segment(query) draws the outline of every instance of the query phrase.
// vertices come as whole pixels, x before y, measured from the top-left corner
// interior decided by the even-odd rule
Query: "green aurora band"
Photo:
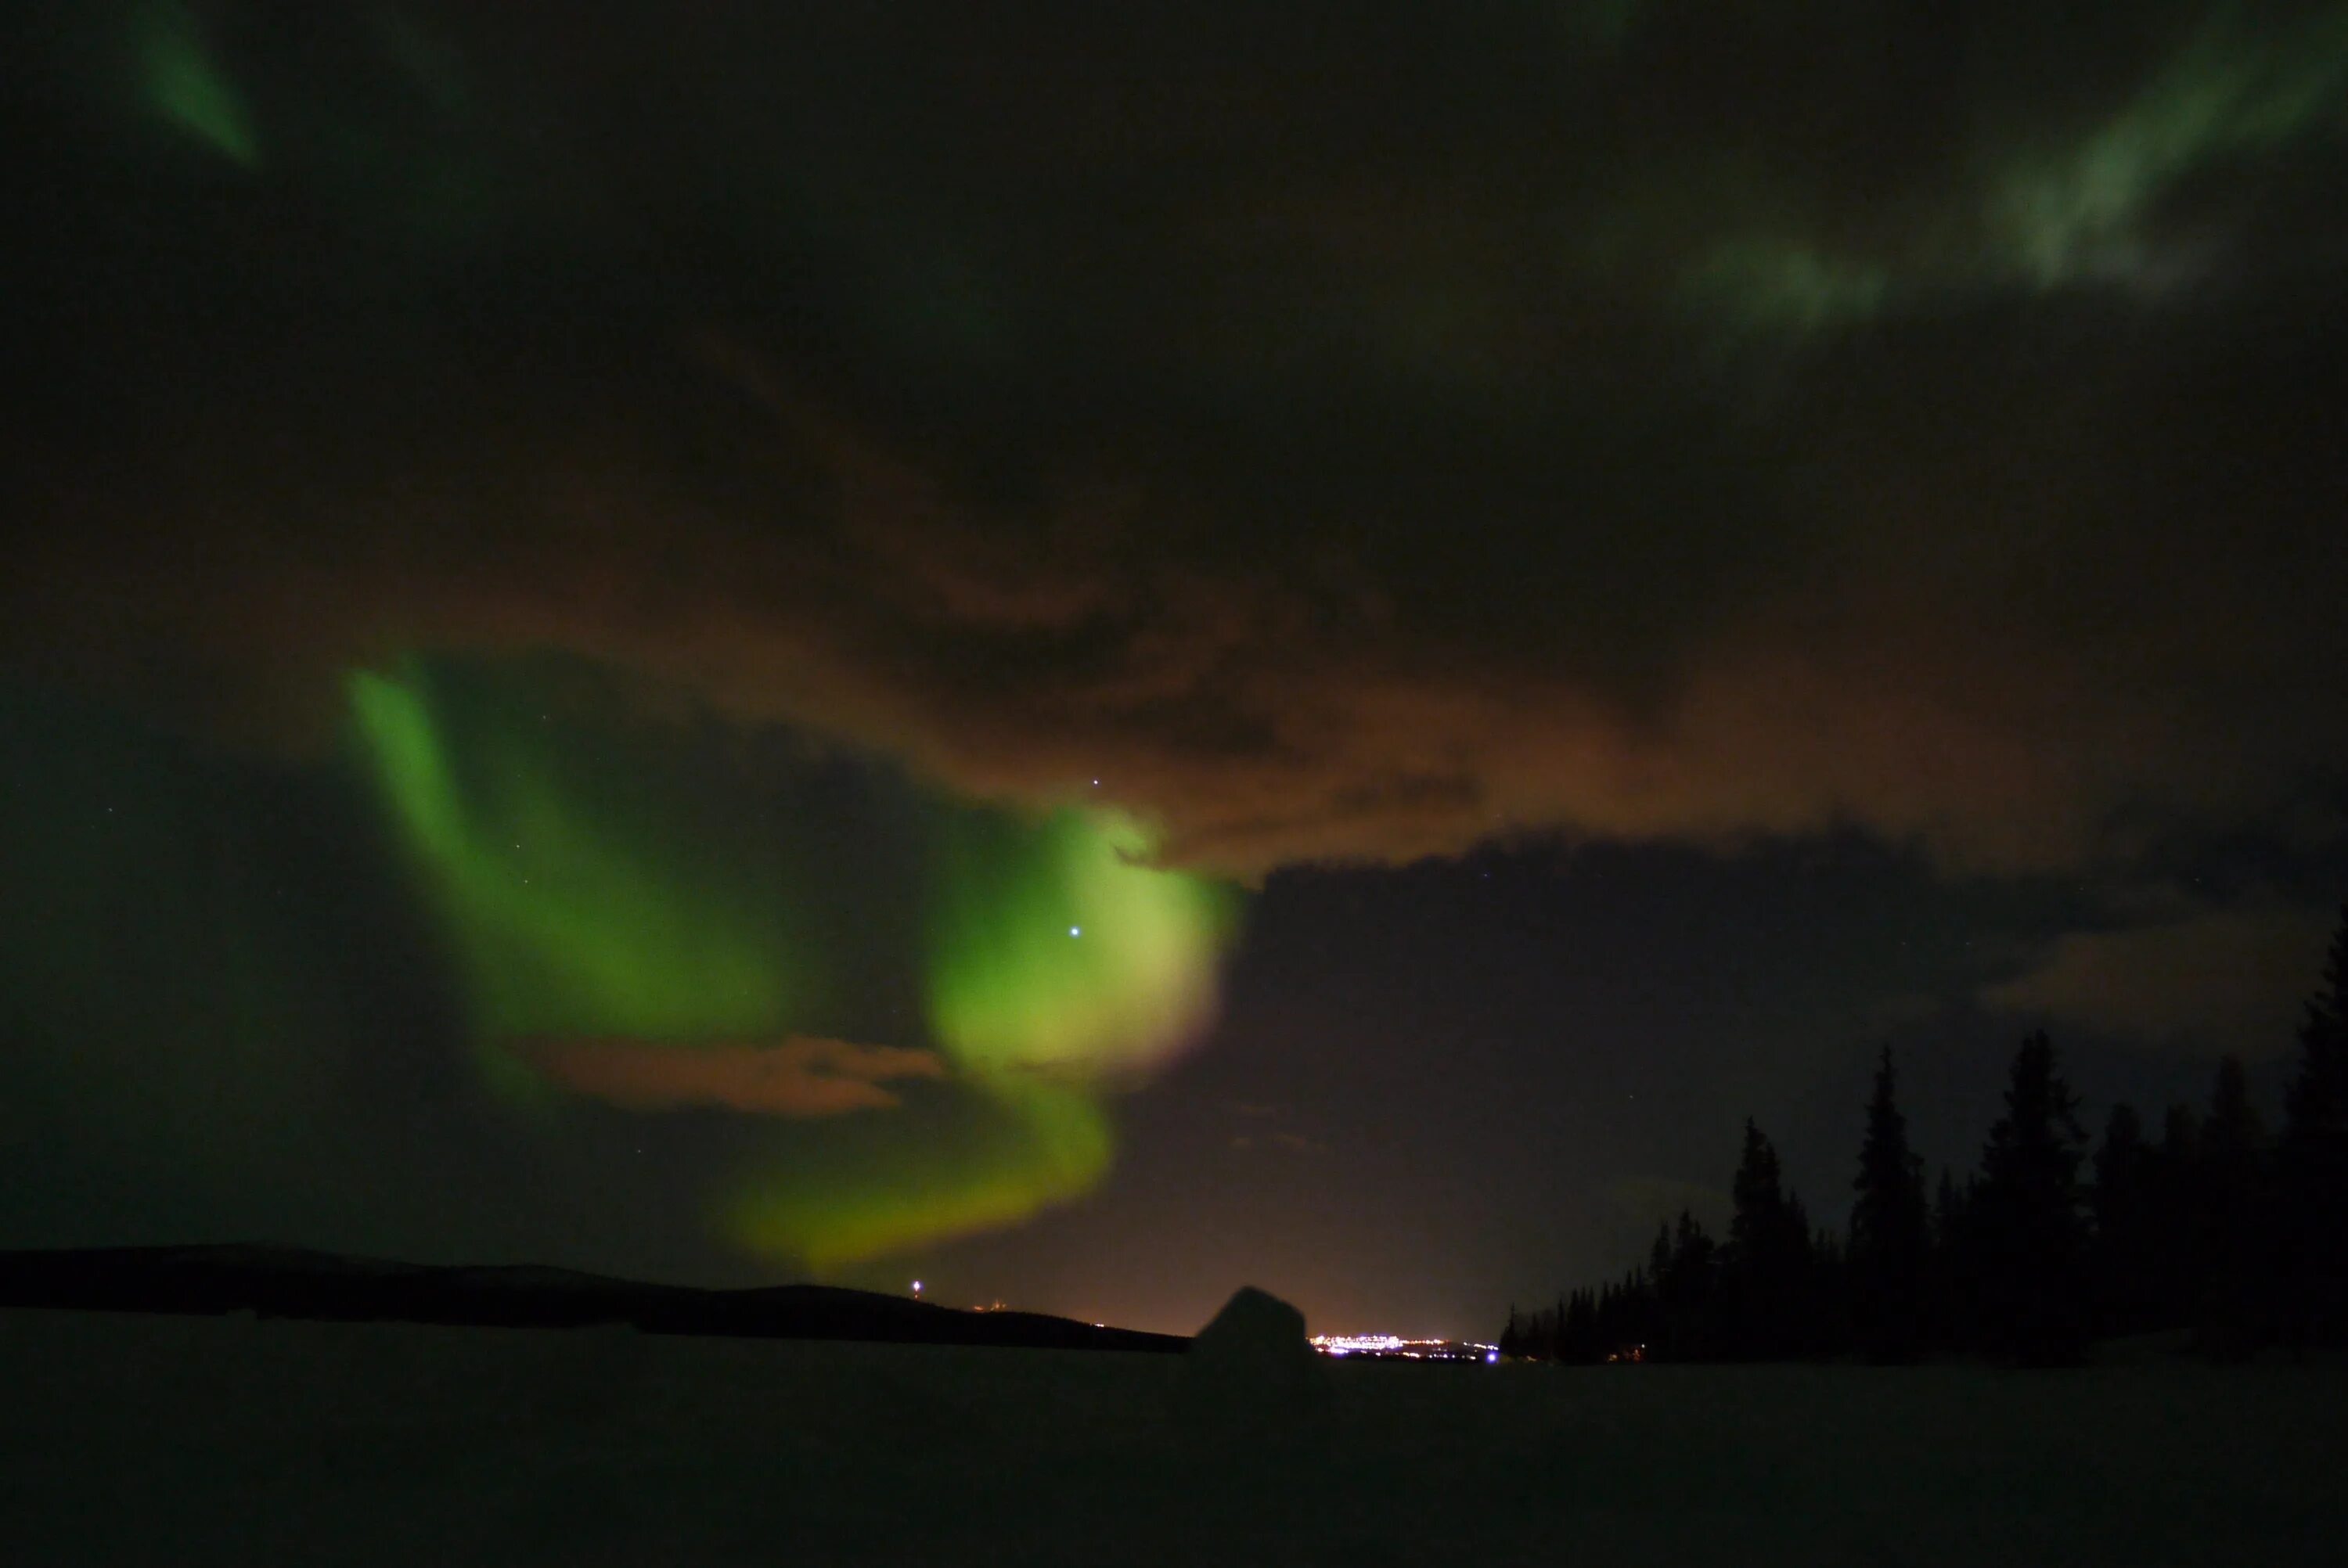
[[[1045,1207],[1081,1197],[1108,1171],[1114,1153],[1113,1128],[1097,1097],[1082,1087],[1031,1076],[995,1074],[968,1078],[954,1103],[909,1102],[902,1112],[809,1126],[800,1144],[762,1163],[715,1216],[721,1231],[754,1252],[796,1256],[819,1274],[911,1247],[1014,1225]]]
[[[1146,1068],[1199,1030],[1212,999],[1200,974],[1230,926],[1232,908],[1225,889],[1148,865],[1154,844],[1137,824],[1112,814],[1063,810],[1038,825],[978,812],[956,813],[942,832],[928,968],[930,1015],[935,1036],[956,1062],[976,1071],[1034,1068],[1062,1073]]]
[[[884,1043],[932,1045],[953,1067],[950,1081],[904,1086],[899,1108],[788,1126],[714,1206],[716,1223],[737,1245],[829,1271],[916,1245],[1008,1225],[1091,1190],[1111,1165],[1115,1137],[1102,1100],[1198,1036],[1212,1010],[1215,959],[1233,930],[1238,901],[1229,888],[1150,865],[1151,835],[1117,813],[1062,809],[1039,820],[914,795],[924,919],[913,928],[929,1038]],[[484,1072],[492,1087],[519,1101],[551,1104],[555,1091],[510,1048],[532,1038],[622,1038],[656,1050],[829,1032],[840,1027],[838,936],[818,928],[810,913],[839,905],[783,845],[743,845],[718,831],[728,819],[757,820],[751,801],[680,803],[674,791],[613,791],[505,703],[472,703],[446,671],[414,664],[397,675],[355,673],[347,690],[358,750],[407,845],[464,988]]]
[[[157,2],[139,14],[135,36],[142,95],[154,113],[213,151],[249,169],[259,164],[259,140],[242,97],[211,55],[199,19],[181,5]]]
[[[351,712],[383,793],[420,862],[434,904],[447,923],[492,1070],[509,1088],[529,1082],[500,1042],[538,1036],[616,1036],[680,1044],[778,1036],[787,1029],[791,956],[760,927],[743,890],[720,881],[713,856],[698,866],[621,849],[622,825],[595,814],[556,774],[543,751],[499,735],[469,735],[460,748],[434,710],[427,677],[398,681],[360,672],[350,679]]]

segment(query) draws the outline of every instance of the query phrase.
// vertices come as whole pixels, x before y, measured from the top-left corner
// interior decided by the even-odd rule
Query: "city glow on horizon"
[[[1498,1361],[1498,1346],[1479,1342],[1436,1338],[1410,1338],[1390,1334],[1343,1336],[1313,1336],[1309,1341],[1317,1352],[1338,1358],[1355,1355],[1416,1359],[1482,1359],[1489,1363]]]

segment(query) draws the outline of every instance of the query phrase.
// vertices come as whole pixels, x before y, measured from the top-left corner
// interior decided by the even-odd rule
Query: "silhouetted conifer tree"
[[[1733,1187],[1734,1208],[1729,1238],[1741,1255],[1747,1257],[1768,1251],[1778,1240],[1785,1221],[1780,1163],[1773,1146],[1750,1117],[1745,1122],[1743,1148]]]
[[[1946,1350],[1967,1341],[1973,1320],[1966,1307],[1972,1281],[1969,1263],[1965,1260],[1964,1210],[1965,1189],[1960,1186],[1953,1170],[1943,1165],[1933,1204],[1927,1279],[1927,1335],[1931,1346]]]
[[[1566,1358],[1577,1361],[1595,1360],[1601,1353],[1597,1342],[1595,1300],[1586,1288],[1573,1293],[1569,1302],[1565,1328]]]
[[[1614,1299],[1614,1322],[1609,1333],[1608,1353],[1628,1352],[1632,1347],[1646,1347],[1653,1338],[1654,1307],[1655,1296],[1653,1277],[1645,1269],[1633,1268],[1626,1276]],[[1664,1227],[1666,1247],[1668,1246],[1668,1224]]]
[[[2006,1113],[1994,1124],[1984,1149],[1982,1184],[1967,1205],[1969,1247],[1980,1281],[1984,1327],[1993,1348],[2032,1365],[2073,1361],[2083,1354],[2088,1332],[2083,1266],[2086,1234],[2078,1173],[2085,1140],[2075,1095],[2055,1071],[2053,1044],[2043,1032],[2028,1037],[2014,1058],[2004,1099]]]
[[[2181,1169],[2188,1169],[2199,1157],[2200,1125],[2199,1114],[2189,1105],[2178,1103],[2169,1106],[2164,1117],[2160,1157]]]
[[[2130,1106],[2114,1106],[2094,1161],[2092,1187],[2080,1181],[2086,1140],[2045,1034],[2033,1034],[2017,1051],[1978,1176],[1963,1181],[1944,1167],[1928,1215],[1920,1162],[1908,1144],[1889,1047],[1880,1053],[1861,1150],[1848,1248],[1812,1227],[1799,1197],[1785,1189],[1778,1154],[1751,1119],[1746,1122],[1727,1243],[1716,1246],[1688,1210],[1660,1225],[1643,1266],[1526,1316],[1512,1307],[1501,1344],[1510,1354],[1598,1360],[1643,1348],[1664,1358],[1766,1358],[1862,1348],[1877,1359],[1913,1358],[1927,1348],[1990,1349],[2041,1365],[2077,1358],[2090,1336],[2192,1326],[2205,1351],[2240,1356],[2279,1333],[2297,1342],[2348,1337],[2348,911],[2344,911],[2318,992],[2309,1002],[2280,1143],[2269,1141],[2238,1059],[2221,1061],[2206,1117],[2181,1104],[2168,1108],[2157,1146]]]
[[[2239,1059],[2230,1054],[2219,1064],[2209,1115],[2201,1124],[2193,1222],[2198,1245],[2194,1247],[2200,1272],[2194,1323],[2205,1351],[2230,1358],[2248,1354],[2261,1334],[2260,1303],[2266,1295],[2264,1276],[2271,1257],[2265,1173],[2266,1139],[2263,1126],[2250,1101],[2245,1072]]]
[[[2318,993],[2310,999],[2300,1030],[2301,1055],[2286,1096],[2284,1126],[2279,1160],[2281,1186],[2279,1285],[2286,1298],[2289,1334],[2296,1342],[2348,1338],[2348,908],[2343,908]]]
[[[2132,1107],[2123,1103],[2112,1107],[2103,1141],[2094,1156],[2092,1272],[2096,1283],[2098,1330],[2105,1333],[2135,1333],[2166,1326],[2174,1306],[2163,1286],[2163,1252],[2176,1240],[2173,1222],[2160,1211],[2156,1151],[2144,1141],[2141,1122]]]
[[[1895,1104],[1895,1077],[1889,1045],[1882,1047],[1869,1106],[1857,1179],[1848,1262],[1853,1326],[1862,1349],[1878,1361],[1910,1361],[1921,1355],[1924,1336],[1924,1291],[1930,1239],[1921,1159],[1910,1149],[1904,1119]]]
[[[2201,1281],[2207,1270],[2199,1223],[2202,1119],[2189,1104],[2169,1105],[2164,1116],[2161,1140],[2154,1150],[2151,1169],[2153,1224],[2160,1237],[2156,1269],[2159,1327],[2187,1327],[2194,1322]]]
[[[1727,1301],[1723,1351],[1733,1356],[1765,1358],[1794,1353],[1811,1337],[1807,1297],[1812,1249],[1806,1214],[1783,1192],[1780,1163],[1773,1145],[1749,1117],[1745,1125],[1743,1151],[1733,1185],[1734,1211],[1725,1267]]]
[[[1793,1348],[1802,1354],[1848,1354],[1858,1348],[1850,1305],[1851,1289],[1849,1255],[1842,1238],[1828,1226],[1811,1234],[1804,1216],[1806,1245],[1797,1262],[1798,1317]],[[1801,1214],[1800,1199],[1797,1196],[1789,1200],[1792,1208]]]
[[[1657,1319],[1651,1338],[1659,1359],[1701,1360],[1715,1353],[1711,1321],[1715,1245],[1688,1209],[1684,1209],[1672,1231],[1670,1252],[1664,1269],[1656,1276]]]

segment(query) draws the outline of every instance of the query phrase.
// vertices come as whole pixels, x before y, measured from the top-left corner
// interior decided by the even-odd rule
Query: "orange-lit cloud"
[[[1982,1001],[2003,1010],[2042,1013],[2051,1018],[2197,1052],[2220,1048],[2251,1060],[2278,1058],[2295,1049],[2302,999],[2315,989],[2334,917],[2325,909],[2265,905],[2239,909],[2213,911],[2131,928],[2069,934],[2058,940],[2038,968],[1983,991]]]
[[[431,94],[349,90],[285,61],[304,126],[392,97],[420,118],[305,139],[316,159],[218,186],[106,150],[27,218],[8,388],[28,416],[0,434],[0,507],[19,527],[0,595],[0,655],[32,671],[95,676],[248,731],[331,724],[336,671],[403,651],[579,654],[740,726],[784,722],[891,756],[961,792],[1034,804],[1084,793],[1163,821],[1169,857],[1251,878],[1298,861],[1402,862],[1519,831],[1717,844],[1854,826],[1963,869],[2071,870],[2127,856],[2165,833],[2305,813],[2348,773],[2348,594],[2336,214],[2330,26],[2118,21],[2106,70],[2075,70],[2076,38],[2012,6],[1997,49],[1947,48],[1931,24],[1889,7],[1861,33],[1639,6],[1612,39],[1539,24],[1540,91],[1448,102],[1496,47],[1472,29],[1353,57],[1250,14],[1245,49],[1208,48],[1139,111],[1121,83],[1169,80],[1156,32],[1107,15],[1081,41],[956,17],[986,69],[906,74],[838,102],[844,17],[775,7],[629,21],[531,47],[532,19],[446,19],[487,100],[533,60],[558,79],[510,83],[530,120],[435,119]],[[696,111],[641,121],[607,97],[663,83]],[[286,213],[315,210],[342,226],[291,243]],[[354,36],[345,70],[405,71]],[[811,141],[770,103],[810,104]]]
[[[788,1118],[819,1118],[896,1106],[901,1100],[888,1085],[894,1081],[944,1079],[949,1071],[942,1058],[929,1050],[795,1035],[778,1043],[682,1047],[617,1039],[526,1040],[513,1046],[517,1054],[563,1089],[631,1110],[659,1111],[701,1106]]]

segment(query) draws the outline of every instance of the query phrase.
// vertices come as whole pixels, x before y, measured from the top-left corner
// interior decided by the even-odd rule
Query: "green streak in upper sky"
[[[959,1062],[986,1070],[1034,1067],[1095,1074],[1146,1066],[1195,1034],[1211,1007],[1214,959],[1231,925],[1231,897],[1214,884],[1149,865],[1150,835],[1129,820],[1113,814],[1063,810],[1038,825],[972,811],[953,815],[943,825],[931,924],[930,1016],[938,1040]]]
[[[242,97],[213,60],[202,36],[201,24],[183,5],[156,3],[140,13],[137,26],[137,44],[142,90],[149,106],[170,122],[219,153],[249,169],[259,164],[259,140]]]
[[[2087,267],[2114,267],[2133,227],[2168,185],[2213,159],[2271,149],[2326,125],[2335,132],[2343,127],[2343,90],[2348,90],[2348,6],[2333,6],[2291,25],[2253,29],[2222,10],[2127,102],[2078,145],[2061,153],[2028,159],[2004,184],[1998,208],[2028,271],[2041,284],[2058,284]]]
[[[1734,179],[1692,168],[1686,185],[1711,231],[1685,241],[1676,236],[1686,217],[1670,202],[1631,198],[1585,247],[1591,263],[1604,272],[1633,276],[1657,246],[1681,249],[1673,275],[1678,302],[1699,317],[1739,330],[1804,337],[1973,290],[2058,289],[2084,282],[2157,289],[2192,276],[2199,263],[2190,241],[2162,232],[2161,206],[2195,177],[2322,137],[2348,135],[2348,5],[2334,4],[2284,20],[2251,22],[2240,7],[2219,7],[2103,114],[2049,131],[2034,119],[2002,135],[1987,130],[1975,154],[1978,175],[1953,198],[1914,201],[1872,230],[1810,232],[1780,216],[1756,218],[1754,207],[1800,210],[1808,172],[1733,166]]]
[[[651,850],[631,852],[626,843],[654,844],[649,825],[612,820],[583,808],[541,749],[490,732],[473,736],[460,755],[422,682],[360,673],[350,678],[351,709],[365,752],[454,935],[480,1031],[488,1038],[535,1035],[623,1036],[678,1043],[778,1036],[790,1027],[790,958],[719,871],[699,876]]]
[[[1751,327],[1810,332],[1877,315],[1891,292],[1890,270],[1863,261],[1841,259],[1802,244],[1743,238],[1720,243],[1683,273],[1682,287],[1690,302]]]

